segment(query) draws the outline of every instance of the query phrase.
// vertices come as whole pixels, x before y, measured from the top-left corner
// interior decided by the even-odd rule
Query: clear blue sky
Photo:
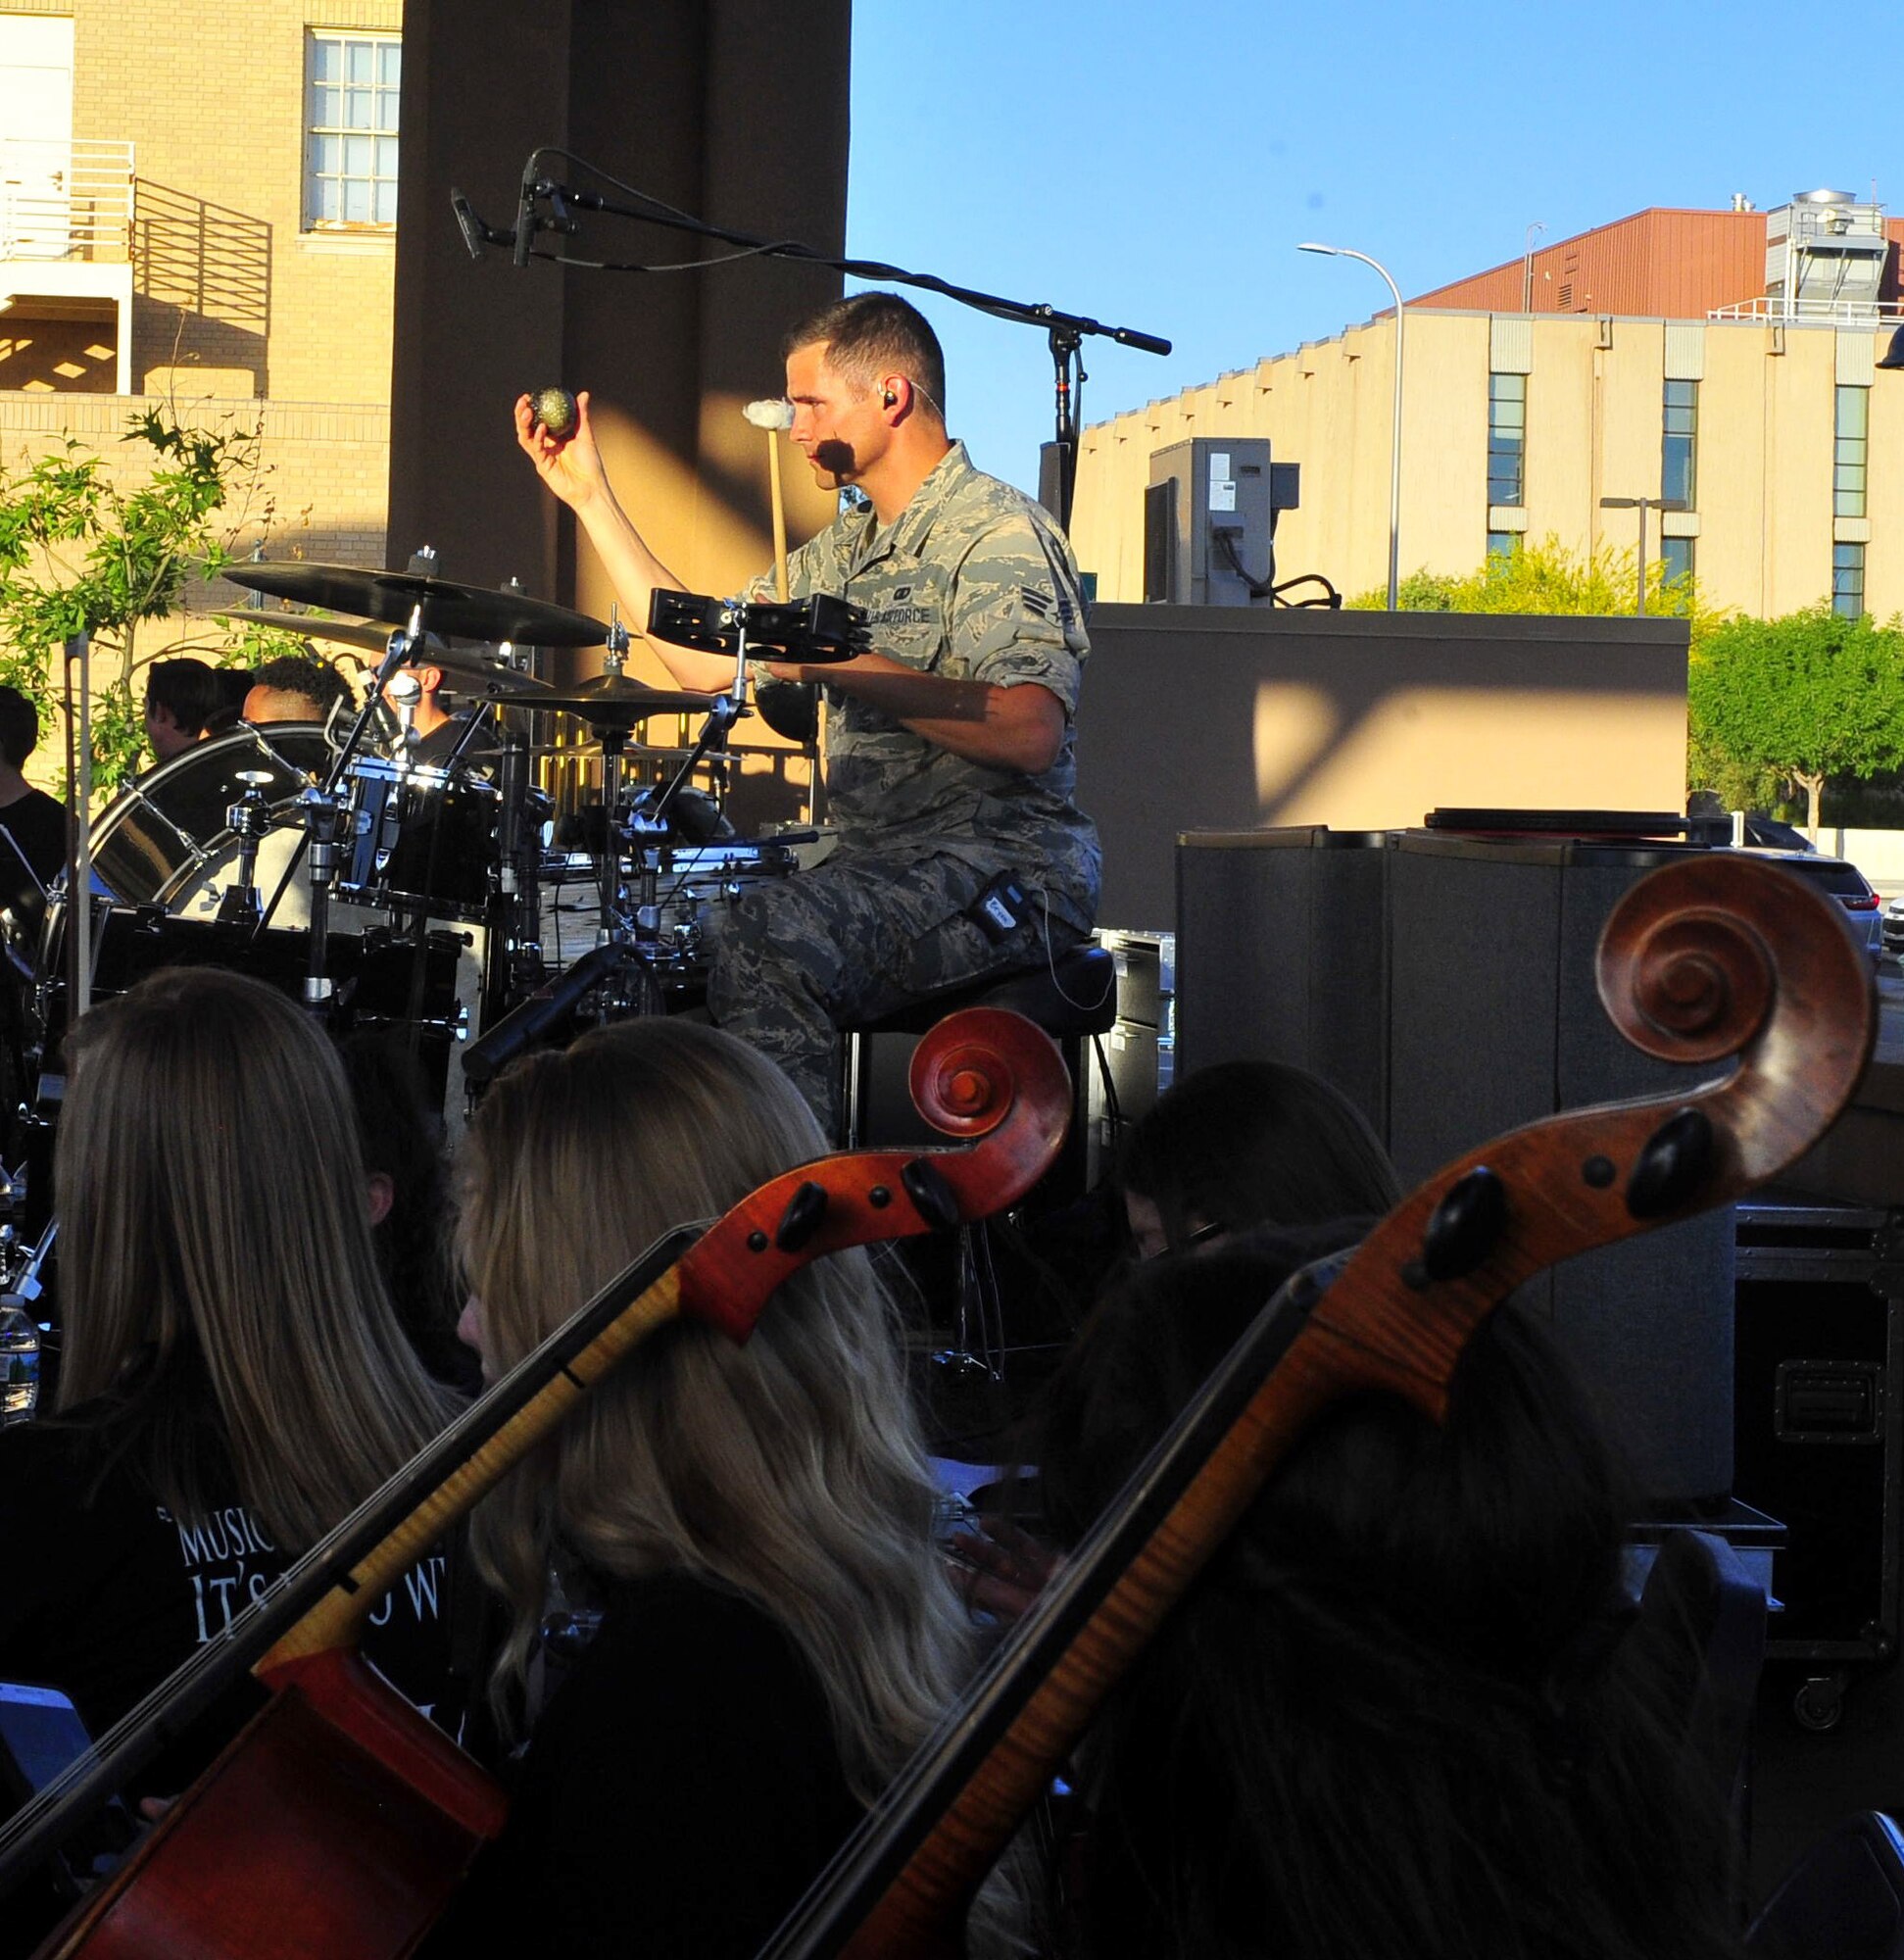
[[[1087,341],[1086,423],[1339,330],[1387,305],[1387,289],[1367,267],[1295,252],[1305,238],[1354,247],[1386,263],[1407,297],[1521,255],[1527,224],[1544,221],[1543,245],[1652,205],[1723,209],[1741,190],[1763,210],[1821,184],[1871,195],[1904,216],[1904,10],[1853,0],[1823,10],[1747,1],[1602,0],[1506,8],[1450,0],[1346,0],[1306,8],[1239,0],[1173,6],[1150,0],[854,0],[849,250],[967,285],[1158,333],[1176,344],[1168,360]],[[1031,489],[1052,417],[1051,368],[1043,334],[915,293],[948,347],[952,432],[966,439],[978,465]]]

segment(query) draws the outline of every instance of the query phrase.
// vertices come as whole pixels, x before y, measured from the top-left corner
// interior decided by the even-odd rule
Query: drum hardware
[[[834,595],[816,594],[792,603],[741,601],[658,589],[651,596],[648,635],[702,652],[738,655],[745,646],[753,650],[746,656],[801,664],[829,664],[848,661],[871,650],[865,611]]]
[[[308,784],[297,800],[306,830],[301,851],[308,851],[311,864],[310,958],[304,1002],[314,1012],[326,1009],[330,992],[326,961],[330,880],[335,872],[335,849],[341,817],[339,790],[381,704],[384,688],[425,635],[424,598],[414,597],[406,625],[390,634],[384,658],[374,672],[364,703],[321,783]],[[268,906],[259,916],[253,932],[262,932],[273,915],[296,869],[300,854],[295,852]],[[428,589],[438,583],[428,576],[377,574],[399,584]],[[247,579],[271,568],[256,564],[242,567]],[[334,568],[297,566],[274,568],[280,571],[325,570]],[[375,606],[355,609],[377,614]]]
[[[310,956],[303,996],[306,1006],[316,1013],[327,1011],[334,987],[326,966],[330,887],[336,871],[336,843],[342,810],[331,784],[308,787],[298,800],[304,823],[311,866]],[[354,733],[361,733],[367,720],[367,712]]]
[[[274,821],[274,810],[262,792],[273,778],[269,770],[247,769],[238,771],[237,780],[245,786],[243,794],[226,811],[227,828],[239,839],[238,863],[234,877],[222,895],[218,916],[220,923],[255,926],[262,914],[259,894],[254,881],[259,843]]]

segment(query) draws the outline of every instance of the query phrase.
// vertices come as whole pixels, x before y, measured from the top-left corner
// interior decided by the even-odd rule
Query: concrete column
[[[740,230],[841,250],[845,225],[851,0],[547,0],[530,10],[506,0],[408,0],[392,404],[389,558],[397,565],[417,543],[435,543],[445,575],[490,585],[518,574],[531,591],[607,616],[609,585],[515,449],[509,408],[521,389],[553,384],[589,389],[607,461],[624,502],[661,557],[691,590],[727,591],[771,558],[765,441],[738,413],[748,399],[780,392],[779,336],[787,321],[841,290],[839,274],[774,260],[747,259],[700,272],[654,274],[513,268],[506,248],[470,262],[450,209],[455,184],[493,225],[512,225],[521,166],[537,145],[561,147],[665,202]],[[656,226],[590,215],[567,250],[590,259],[669,264],[724,249]],[[800,469],[787,471],[790,536],[801,540],[830,519],[832,506]],[[577,164],[552,158],[549,173],[620,196]]]

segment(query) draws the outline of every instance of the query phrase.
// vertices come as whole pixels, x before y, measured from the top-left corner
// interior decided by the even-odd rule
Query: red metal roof
[[[1532,310],[1538,313],[1590,313],[1699,319],[1715,309],[1751,299],[1764,293],[1766,213],[1652,208],[1536,250],[1533,256]],[[1523,311],[1525,264],[1520,258],[1421,295],[1410,306],[1505,312]],[[1881,291],[1885,299],[1899,297],[1899,245],[1904,242],[1904,220],[1887,220],[1885,228],[1892,242]]]

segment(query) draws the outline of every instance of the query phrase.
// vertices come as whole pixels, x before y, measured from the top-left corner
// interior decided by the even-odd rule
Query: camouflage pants
[[[880,1018],[937,991],[1039,964],[1047,956],[1047,914],[1041,894],[1030,886],[1026,914],[1007,938],[995,943],[964,913],[1003,863],[982,868],[946,855],[905,864],[859,853],[838,855],[813,870],[756,885],[709,923],[713,956],[708,1005],[714,1022],[759,1049],[784,1069],[809,1102],[829,1139],[841,1135],[838,1028]],[[1064,952],[1086,937],[1053,912],[1050,920],[1051,951]]]

